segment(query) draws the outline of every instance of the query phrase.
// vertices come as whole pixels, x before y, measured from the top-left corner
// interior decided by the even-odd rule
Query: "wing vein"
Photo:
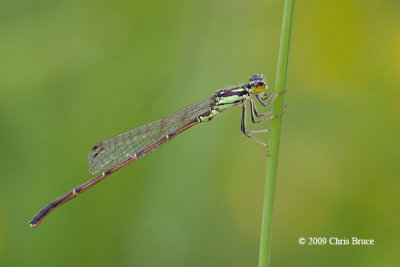
[[[191,120],[205,112],[210,111],[214,103],[213,97],[200,102],[189,106],[164,118],[154,121],[114,136],[107,139],[99,143],[88,153],[87,160],[89,173],[94,174],[112,167],[116,165],[160,140],[166,135],[171,133],[188,124]],[[147,154],[156,149],[154,149],[146,153]]]

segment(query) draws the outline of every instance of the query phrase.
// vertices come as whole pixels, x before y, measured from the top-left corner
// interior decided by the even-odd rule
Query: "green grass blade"
[[[269,144],[269,156],[267,160],[266,181],[265,186],[261,232],[260,240],[259,267],[269,266],[271,254],[271,241],[273,214],[275,191],[277,167],[278,163],[278,157],[280,138],[281,124],[282,116],[272,119],[271,134]],[[276,76],[275,91],[279,92],[284,90],[286,81],[289,53],[291,34],[292,29],[295,5],[295,0],[286,0],[285,3],[281,37]],[[274,102],[273,111],[274,114],[282,114],[283,110],[283,106],[284,94],[280,94]]]

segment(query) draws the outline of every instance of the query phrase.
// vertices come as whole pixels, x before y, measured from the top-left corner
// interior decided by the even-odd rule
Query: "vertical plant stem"
[[[264,195],[263,212],[260,241],[259,262],[258,267],[264,267],[269,266],[271,255],[271,241],[272,227],[274,203],[278,157],[280,138],[281,125],[282,115],[272,120],[272,130],[269,143],[269,151],[270,155],[267,159],[266,179]],[[295,5],[295,0],[286,0],[285,2],[283,20],[277,68],[275,87],[275,91],[279,92],[285,89],[291,34]],[[273,109],[273,114],[282,114],[283,110],[284,93],[275,98]]]

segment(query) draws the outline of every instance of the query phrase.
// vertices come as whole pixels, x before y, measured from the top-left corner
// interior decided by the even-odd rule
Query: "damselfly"
[[[242,105],[241,132],[247,137],[263,145],[268,149],[268,145],[248,134],[254,133],[269,132],[269,129],[248,131],[246,128],[246,105],[248,100],[250,105],[251,122],[257,123],[271,119],[279,115],[266,116],[272,113],[272,110],[261,114],[257,111],[253,96],[265,107],[271,103],[280,93],[273,93],[267,94],[267,86],[261,74],[255,74],[250,76],[249,83],[236,87],[217,91],[212,97],[203,101],[187,107],[162,119],[152,122],[104,140],[92,147],[87,157],[88,168],[90,173],[94,175],[102,170],[102,173],[85,183],[75,188],[63,196],[51,202],[41,210],[30,222],[30,227],[35,227],[52,211],[63,204],[81,194],[119,169],[130,163],[142,158],[169,140],[191,127],[202,122],[207,122],[223,111],[237,105]]]

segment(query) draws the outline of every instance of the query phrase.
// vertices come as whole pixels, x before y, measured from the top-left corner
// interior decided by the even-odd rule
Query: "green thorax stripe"
[[[215,104],[211,109],[209,114],[204,114],[198,117],[202,123],[211,120],[215,116],[221,112],[232,107],[237,105],[243,103],[243,101],[249,97],[250,93],[247,84],[239,87],[217,91],[212,98],[215,100]]]

